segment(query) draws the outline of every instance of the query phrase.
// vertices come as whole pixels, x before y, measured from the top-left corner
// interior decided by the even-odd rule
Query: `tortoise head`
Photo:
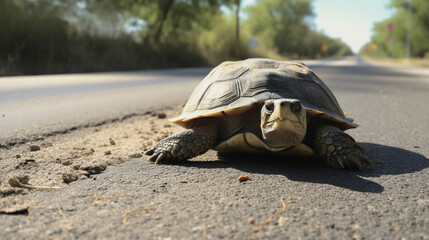
[[[301,143],[305,136],[307,127],[306,112],[303,108],[299,100],[295,99],[267,99],[261,109],[261,128],[264,142],[273,147],[289,148],[297,144]]]

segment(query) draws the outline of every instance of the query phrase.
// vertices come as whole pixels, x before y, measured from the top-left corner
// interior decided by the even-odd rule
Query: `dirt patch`
[[[61,187],[75,181],[93,176],[102,172],[110,165],[117,166],[132,159],[141,157],[145,151],[158,141],[182,129],[182,128],[168,122],[168,118],[178,116],[182,110],[181,106],[176,108],[159,112],[149,112],[142,116],[135,116],[124,120],[93,127],[84,128],[64,134],[48,137],[0,151],[0,189],[2,189],[0,196],[10,196],[23,194],[27,191],[15,190],[10,186],[9,180],[15,176],[22,175],[31,177],[31,184],[36,186]]]

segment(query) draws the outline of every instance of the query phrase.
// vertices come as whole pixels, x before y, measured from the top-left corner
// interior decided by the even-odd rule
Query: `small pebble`
[[[157,117],[160,119],[162,119],[166,118],[166,114],[162,112],[158,112],[160,113],[157,113]]]
[[[24,184],[27,184],[29,182],[30,178],[28,175],[27,175],[22,174],[11,177],[8,181],[8,183],[9,183],[11,187],[21,187],[23,183]]]
[[[30,151],[39,151],[41,149],[40,146],[35,145],[31,145],[30,147]]]
[[[63,182],[67,184],[72,183],[70,182],[77,181],[79,179],[80,175],[81,174],[75,173],[63,173],[62,178],[63,178]]]
[[[86,164],[80,167],[80,169],[86,171],[90,174],[97,174],[103,172],[107,167],[107,165],[103,163],[88,163],[90,164]]]
[[[68,166],[73,164],[73,161],[69,159],[61,161],[61,164],[65,166]]]
[[[247,181],[251,179],[249,176],[240,176],[239,178],[238,176],[238,181],[241,182]]]
[[[35,160],[36,159],[26,159],[23,161],[19,162],[17,166],[14,168],[18,169],[20,168],[27,169],[35,167],[39,166],[38,165]]]
[[[81,176],[81,180],[83,175],[84,176],[88,177],[90,174],[88,171],[83,170],[78,170],[78,171]]]
[[[111,145],[116,145],[116,143],[111,137],[109,140]]]

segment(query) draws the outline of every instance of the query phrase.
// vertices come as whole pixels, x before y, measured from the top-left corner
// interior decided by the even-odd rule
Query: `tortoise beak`
[[[304,139],[306,131],[306,112],[302,108],[299,101],[295,99],[276,99],[274,100],[267,100],[261,111],[261,129],[264,142],[273,147],[288,147],[293,146],[299,143]]]

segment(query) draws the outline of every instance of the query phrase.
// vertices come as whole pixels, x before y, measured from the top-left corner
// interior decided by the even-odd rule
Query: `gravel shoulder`
[[[17,176],[28,175],[30,185],[52,187],[66,187],[69,183],[81,179],[85,179],[92,174],[97,174],[103,172],[107,166],[119,166],[123,163],[133,159],[142,157],[143,153],[159,140],[178,131],[182,128],[169,123],[167,119],[180,114],[181,107],[157,112],[148,112],[144,115],[131,117],[123,120],[119,120],[98,126],[83,128],[53,136],[45,137],[6,149],[0,149],[0,197],[6,195],[10,188],[9,180]]]

